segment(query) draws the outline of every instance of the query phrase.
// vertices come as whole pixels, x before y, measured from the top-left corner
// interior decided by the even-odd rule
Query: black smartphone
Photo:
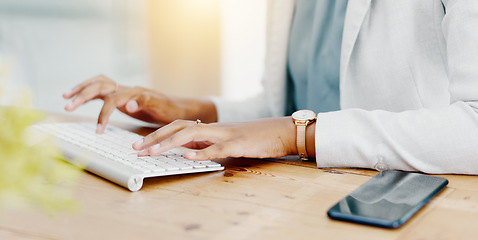
[[[444,178],[417,173],[413,173],[394,170],[387,170],[379,173],[329,209],[328,216],[333,219],[363,224],[387,228],[396,228],[400,226],[408,220],[434,196],[444,188],[448,184],[448,180]]]

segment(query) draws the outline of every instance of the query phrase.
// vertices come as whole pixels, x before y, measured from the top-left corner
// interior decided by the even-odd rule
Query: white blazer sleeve
[[[381,157],[389,168],[437,173],[478,174],[478,116],[476,111],[478,106],[478,5],[475,0],[444,0],[443,4],[446,9],[446,13],[442,23],[443,35],[446,41],[447,60],[450,98],[450,106],[441,108],[412,110],[395,113],[381,110],[371,111],[356,109],[350,109],[318,115],[316,131],[316,141],[317,163],[318,167],[355,167],[372,168]]]

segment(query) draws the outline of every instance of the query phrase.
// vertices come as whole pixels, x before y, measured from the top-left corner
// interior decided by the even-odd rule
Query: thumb
[[[137,112],[139,111],[151,109],[152,105],[151,106],[151,101],[154,99],[147,93],[149,92],[141,92],[141,93],[133,97],[128,101],[126,106],[125,106],[127,111],[131,113]]]
[[[198,150],[190,152],[185,153],[184,156],[186,159],[193,160],[205,160],[222,159],[226,158],[232,155],[230,153],[227,149],[228,149],[224,144],[218,143],[217,143],[201,150]]]
[[[126,111],[130,113],[134,113],[138,111],[139,110],[139,106],[137,101],[135,100],[137,99],[132,99],[127,102],[125,107]]]

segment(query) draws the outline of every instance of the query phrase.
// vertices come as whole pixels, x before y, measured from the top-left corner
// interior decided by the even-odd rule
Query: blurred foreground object
[[[72,196],[72,186],[80,170],[73,166],[61,160],[62,154],[48,137],[39,135],[30,130],[29,126],[43,119],[43,113],[33,110],[30,106],[29,94],[25,91],[13,99],[4,99],[8,92],[6,83],[10,68],[6,62],[0,60],[0,100],[1,104],[0,109],[0,211],[15,209],[39,209],[49,214],[60,211],[76,209]],[[2,105],[9,102],[8,106]]]

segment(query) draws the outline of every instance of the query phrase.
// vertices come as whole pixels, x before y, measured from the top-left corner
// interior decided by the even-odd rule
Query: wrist
[[[301,160],[307,160],[310,158],[315,156],[315,150],[313,150],[316,141],[311,141],[315,135],[314,130],[310,131],[310,126],[313,125],[315,126],[316,116],[317,116],[313,111],[309,110],[298,110],[292,114],[293,121],[296,126],[296,139],[297,151],[299,156]],[[309,152],[313,153],[309,157]]]
[[[202,105],[201,110],[198,115],[200,116],[197,118],[206,123],[210,123],[217,122],[218,118],[217,110],[215,105],[211,100],[207,99],[199,99]]]
[[[293,120],[291,116],[284,118],[284,123],[285,127],[283,128],[288,132],[284,135],[288,137],[284,138],[288,140],[283,142],[285,142],[285,147],[287,155],[298,155],[298,151],[296,141],[296,136],[297,130]]]

